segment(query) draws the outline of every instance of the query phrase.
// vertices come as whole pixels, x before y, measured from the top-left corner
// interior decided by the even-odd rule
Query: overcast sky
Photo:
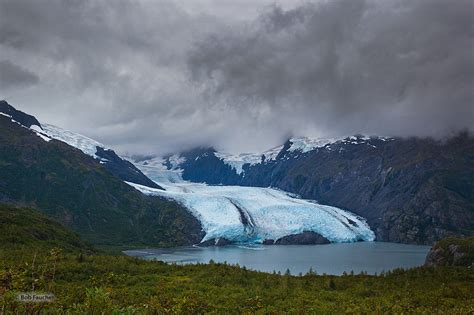
[[[211,145],[229,152],[264,150],[279,144],[290,136],[332,137],[360,133],[386,135],[443,137],[462,129],[474,130],[474,0],[353,0],[309,1],[233,0],[119,1],[0,0],[0,97],[19,109],[35,115],[42,122],[48,122],[87,135],[123,153],[159,154],[201,145]]]

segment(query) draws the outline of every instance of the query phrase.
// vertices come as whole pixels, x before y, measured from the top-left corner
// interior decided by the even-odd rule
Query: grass
[[[474,311],[474,273],[472,269],[463,267],[420,267],[405,271],[397,270],[376,276],[362,274],[356,275],[333,276],[310,273],[300,277],[249,271],[242,267],[217,264],[179,266],[123,256],[100,255],[88,255],[80,253],[65,253],[58,249],[33,251],[29,248],[18,248],[14,250],[1,250],[0,277],[0,303],[6,313],[42,312],[78,314],[82,313],[109,314],[115,313],[134,314],[195,314],[199,313],[220,314],[224,313],[275,314],[289,313],[296,314],[324,314],[409,313],[432,314],[436,313],[469,314]],[[14,300],[18,292],[51,292],[57,297],[53,303],[24,304]]]

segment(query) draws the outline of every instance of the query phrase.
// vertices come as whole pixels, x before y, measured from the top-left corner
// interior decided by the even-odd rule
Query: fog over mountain
[[[356,133],[388,135],[444,137],[462,129],[474,130],[474,18],[474,0],[387,0],[280,1],[183,0],[175,1],[118,1],[0,0],[0,96],[43,121],[59,125],[94,138],[122,152],[153,154],[185,149],[199,144],[212,145],[227,151],[263,150],[279,144],[289,136],[339,136]]]

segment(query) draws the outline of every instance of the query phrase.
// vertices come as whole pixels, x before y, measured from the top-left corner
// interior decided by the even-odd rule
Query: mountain
[[[175,202],[156,197],[146,196],[123,181],[123,176],[107,168],[108,162],[89,155],[65,142],[56,140],[48,125],[32,125],[32,129],[20,123],[9,114],[5,113],[0,116],[0,203],[16,204],[39,210],[49,217],[74,230],[86,240],[98,244],[167,246],[193,244],[197,243],[202,239],[201,224],[184,208]],[[113,162],[115,153],[104,150],[102,158]],[[78,145],[85,142],[77,141]]]
[[[35,117],[18,110],[3,100],[0,103],[0,114],[7,117],[25,127],[33,130],[46,141],[50,139],[56,139],[66,143],[97,159],[112,173],[125,181],[132,182],[158,189],[163,189],[158,185],[149,179],[138,169],[130,162],[119,157],[115,152],[104,145],[96,141],[84,136],[61,128],[50,124],[41,124]]]
[[[122,242],[154,244],[189,244],[199,242],[206,232],[208,241],[213,234],[216,242],[230,235],[232,241],[253,240],[268,242],[310,242],[373,239],[363,231],[348,237],[335,237],[335,231],[345,229],[330,229],[321,234],[323,225],[308,221],[289,220],[300,223],[292,226],[285,217],[269,219],[268,213],[255,206],[263,202],[270,207],[301,207],[301,202],[295,202],[294,197],[265,187],[273,187],[332,207],[345,218],[340,221],[350,227],[349,217],[363,217],[357,227],[363,227],[366,219],[377,240],[418,244],[431,244],[446,236],[456,235],[465,236],[474,235],[474,140],[467,132],[443,141],[430,139],[353,136],[342,139],[291,138],[280,146],[261,153],[227,154],[211,148],[198,148],[162,159],[140,158],[134,165],[97,141],[52,125],[41,123],[34,117],[17,110],[3,100],[0,104],[0,146],[0,201],[23,204],[38,208],[65,225],[72,227],[87,239],[94,242],[111,243]],[[213,185],[248,186],[265,188],[246,191],[244,187],[233,189],[225,186],[221,189],[185,183],[182,179]],[[219,219],[223,211],[236,220],[234,225]],[[164,167],[172,171],[166,183],[161,181]],[[327,209],[304,204],[305,210],[316,207],[319,212]],[[271,223],[278,222],[279,229],[270,229]],[[165,191],[157,182],[170,190]],[[140,194],[134,187],[149,196]],[[251,222],[257,218],[260,223]]]
[[[8,117],[22,125],[28,128],[32,126],[38,126],[41,130],[41,125],[37,119],[33,116],[25,113],[16,109],[5,101],[6,100],[0,100],[0,114],[1,114]]]
[[[221,153],[212,148],[199,148],[168,157],[165,163],[168,167],[181,168],[183,179],[217,185],[236,185],[266,187],[274,187],[297,194],[303,198],[316,200],[324,204],[346,209],[365,218],[376,233],[376,240],[418,244],[431,244],[445,236],[456,235],[474,235],[474,139],[465,132],[443,141],[424,138],[398,138],[353,136],[342,139],[314,139],[306,138],[290,139],[280,146],[262,153],[233,155]]]

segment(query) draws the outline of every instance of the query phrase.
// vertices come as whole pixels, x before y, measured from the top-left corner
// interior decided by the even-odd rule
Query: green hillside
[[[95,251],[91,245],[81,239],[77,234],[70,231],[65,228],[60,224],[50,219],[36,210],[8,205],[4,204],[0,204],[0,243],[3,250],[9,249],[14,250],[30,249],[47,250],[55,247],[59,247],[69,252],[76,252],[78,251],[91,252]]]

